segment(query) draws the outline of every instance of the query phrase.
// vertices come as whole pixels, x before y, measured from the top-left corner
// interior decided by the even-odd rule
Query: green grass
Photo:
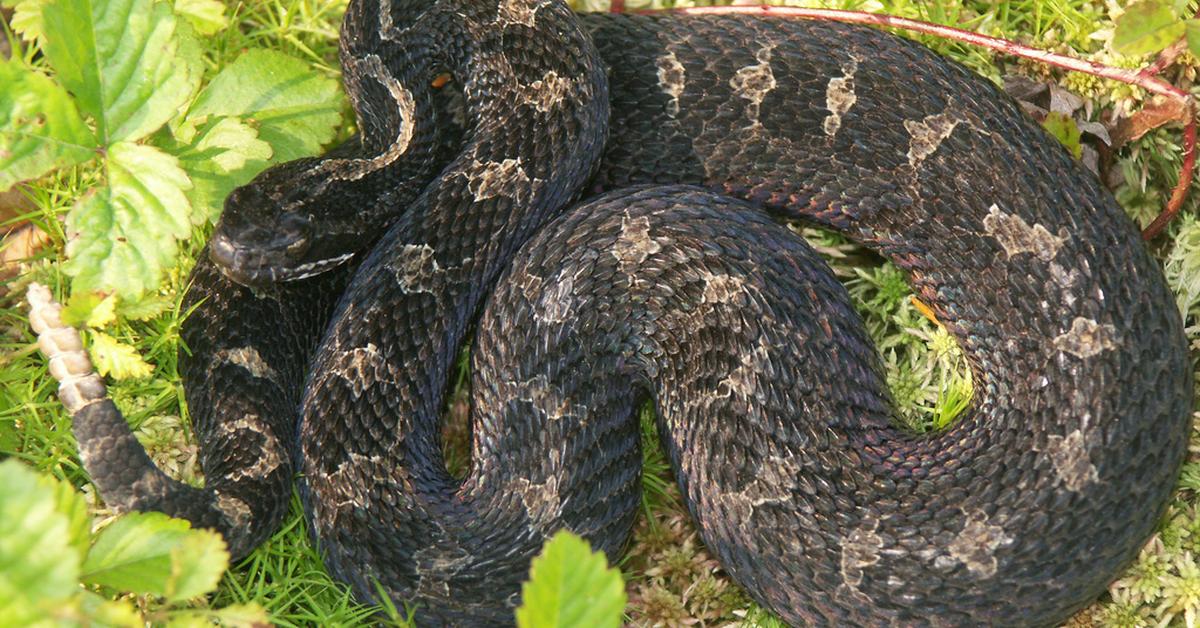
[[[23,308],[15,299],[32,279],[51,285],[62,296],[66,283],[59,266],[66,238],[58,219],[76,198],[98,180],[96,171],[78,167],[38,182],[30,190],[36,208],[28,217],[50,233],[53,244],[29,264],[0,306],[0,457],[13,456],[83,489],[93,507],[96,500],[77,458],[69,421],[58,403],[43,360],[36,353]],[[969,401],[972,384],[953,339],[919,311],[900,272],[835,235],[805,230],[842,277],[880,350],[904,425],[917,432],[945,427]],[[735,622],[766,626],[778,625],[732,584],[700,543],[682,507],[652,426],[653,413],[644,409],[642,419],[646,436],[643,511],[631,550],[621,564],[629,583],[631,622],[670,624],[692,619],[713,625]],[[110,382],[112,394],[158,463],[186,481],[201,482],[177,369],[179,306],[187,271],[206,234],[201,232],[185,247],[180,268],[169,276],[158,296],[168,307],[163,314],[145,322],[120,322],[105,332],[136,348],[156,368],[152,378]],[[1104,599],[1075,618],[1081,624],[1128,626],[1181,622],[1200,611],[1200,570],[1194,561],[1200,542],[1200,444],[1195,438],[1190,462],[1158,537]],[[309,540],[295,503],[285,524],[270,540],[227,574],[211,605],[253,602],[265,607],[279,626],[364,625],[373,610],[355,604],[346,589],[329,578]],[[1108,62],[1132,64],[1105,51],[1103,41],[1091,35],[1113,27],[1103,4],[1086,0],[919,2],[912,0],[848,0],[805,4],[881,11],[956,25],[1059,50],[1075,51]],[[272,47],[308,61],[316,72],[336,76],[336,37],[344,0],[252,0],[229,7],[236,25],[204,40],[209,76],[250,47]],[[1116,195],[1132,216],[1145,224],[1162,205],[1175,178],[1180,160],[1178,131],[1159,129],[1118,154],[1115,166],[1128,182]],[[1159,246],[1169,282],[1176,291],[1195,347],[1200,339],[1200,222],[1189,217],[1178,222]],[[922,36],[922,41],[994,79],[1012,70],[1038,77],[1049,76],[1044,67],[998,59],[992,53]],[[1073,75],[1058,78],[1103,106],[1132,107],[1135,90]],[[461,474],[470,462],[462,455],[463,432],[447,455],[452,467]],[[1184,212],[1194,212],[1198,201],[1194,194]],[[630,9],[645,7],[650,0],[633,0]]]

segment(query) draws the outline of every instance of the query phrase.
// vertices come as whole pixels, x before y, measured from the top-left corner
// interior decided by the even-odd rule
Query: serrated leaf
[[[225,198],[234,188],[246,183],[267,166],[273,153],[270,145],[258,138],[255,129],[236,118],[221,118],[215,121],[206,121],[198,128],[189,126],[181,127],[181,136],[190,137],[189,145],[175,145],[167,149],[177,156],[195,186],[189,193],[197,217],[214,221],[219,216]]]
[[[90,525],[82,499],[71,488],[52,478],[40,475],[14,459],[0,463],[0,616],[11,625],[22,625],[42,616],[45,609],[65,602],[77,592],[82,555]]]
[[[146,295],[139,299],[122,301],[118,304],[117,313],[124,319],[140,321],[149,320],[158,316],[174,307],[174,300],[160,295]]]
[[[0,191],[7,190],[17,182],[38,177],[55,169],[87,161],[96,156],[96,140],[78,112],[69,94],[47,77],[23,66],[17,59],[0,63],[0,145]]]
[[[72,290],[114,292],[123,297],[136,297],[157,287],[164,270],[174,265],[178,240],[189,236],[191,228],[191,206],[185,194],[192,184],[176,158],[151,146],[119,143],[110,147],[107,160],[108,186],[97,189],[78,203],[67,216],[67,253],[69,258],[63,269],[75,278]]]
[[[223,118],[202,133],[195,145],[196,150],[200,152],[211,152],[211,162],[225,172],[230,172],[243,168],[249,160],[268,160],[272,154],[271,146],[258,138],[256,131],[236,118]]]
[[[1082,153],[1081,138],[1081,133],[1077,124],[1070,116],[1056,112],[1050,112],[1043,122],[1044,128],[1064,145],[1074,158],[1079,159]]]
[[[336,81],[315,74],[306,63],[275,51],[251,50],[223,69],[199,95],[190,110],[189,117],[198,118],[240,117],[257,128],[259,139],[266,141],[274,150],[273,162],[288,161],[319,153],[322,147],[334,138],[341,117],[342,97]]]
[[[89,348],[89,353],[96,368],[101,376],[111,376],[116,380],[145,378],[153,373],[153,366],[145,362],[138,353],[136,348],[122,343],[110,336],[98,331],[92,331],[90,335],[91,341]]]
[[[99,136],[104,144],[140,139],[162,126],[191,98],[199,84],[200,75],[196,70],[200,65],[197,46],[181,45],[178,21],[170,5],[152,0],[49,0],[42,11],[45,31],[44,53],[62,82],[76,97],[81,108],[96,119]]]
[[[228,18],[224,15],[225,7],[224,3],[217,0],[175,0],[174,7],[175,12],[186,19],[200,35],[212,35],[228,26]]]
[[[230,557],[223,539],[219,534],[209,530],[193,530],[172,552],[172,578],[165,597],[172,601],[185,601],[210,592],[216,589],[222,575],[228,566]]]
[[[115,313],[116,299],[114,295],[105,295],[93,292],[77,292],[72,294],[62,312],[62,319],[64,323],[76,327],[82,327],[101,328],[115,321]]]
[[[1116,52],[1131,56],[1137,56],[1157,52],[1167,47],[1184,35],[1185,25],[1175,14],[1169,4],[1160,0],[1144,0],[1129,6],[1117,20],[1111,46]]]
[[[206,530],[192,530],[186,521],[170,518],[160,513],[128,513],[100,532],[83,566],[82,581],[124,591],[162,596],[174,602],[190,599],[213,590],[227,566],[229,557],[223,540],[214,532]]]
[[[24,41],[31,42],[40,40],[43,35],[42,7],[47,0],[0,0],[0,6],[13,9],[13,13],[10,24],[14,32],[20,35]]]
[[[541,554],[532,561],[530,579],[522,586],[522,605],[515,611],[519,628],[540,628],[586,626],[600,628],[620,626],[626,601],[624,585],[619,571],[608,567],[606,557],[601,553],[592,551],[588,542],[566,530],[557,532],[546,544]]]

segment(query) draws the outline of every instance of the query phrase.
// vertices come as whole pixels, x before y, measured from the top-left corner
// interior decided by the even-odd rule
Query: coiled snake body
[[[75,415],[82,456],[105,499],[118,508],[159,509],[220,530],[242,555],[278,526],[297,470],[306,512],[330,570],[368,601],[381,589],[398,602],[416,603],[419,624],[508,624],[531,557],[552,532],[566,526],[615,556],[629,535],[640,490],[637,406],[652,398],[667,452],[705,543],[753,597],[793,624],[1049,624],[1092,601],[1151,533],[1177,476],[1189,427],[1191,382],[1180,318],[1156,264],[1113,199],[1029,118],[985,80],[913,43],[862,27],[737,17],[577,16],[549,0],[354,0],[345,19],[341,55],[361,134],[323,158],[279,166],[233,194],[209,251],[226,274],[257,288],[240,288],[203,259],[194,273],[185,378],[208,487],[189,489],[156,471],[109,402],[86,404]],[[896,429],[876,354],[841,287],[812,250],[760,210],[835,228],[897,263],[967,354],[976,386],[972,406],[956,426],[927,437]],[[446,473],[437,428],[451,370],[472,329],[472,467],[463,481]],[[339,263],[382,235],[358,267]],[[607,193],[566,211],[574,198]]]

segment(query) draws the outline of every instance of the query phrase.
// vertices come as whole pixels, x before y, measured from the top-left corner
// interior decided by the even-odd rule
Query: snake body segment
[[[161,509],[219,529],[241,555],[279,524],[295,470],[308,519],[331,571],[368,601],[381,589],[397,602],[416,602],[419,624],[508,624],[530,559],[550,533],[566,526],[615,557],[629,536],[640,489],[635,408],[653,399],[667,452],[706,544],[754,598],[794,625],[1052,624],[1094,599],[1151,533],[1179,472],[1189,427],[1191,384],[1182,324],[1160,271],[1111,196],[995,86],[914,43],[861,27],[728,16],[573,16],[562,4],[538,0],[353,1],[342,38],[343,67],[363,134],[329,156],[274,169],[230,198],[212,258],[198,263],[188,301],[199,305],[182,332],[191,350],[184,372],[208,486],[198,491],[163,478],[131,490],[130,477],[156,477],[148,460],[88,465],[101,492],[118,508]],[[877,357],[843,290],[810,248],[766,215],[835,228],[896,263],[962,346],[977,387],[967,416],[942,433],[919,437],[895,428]],[[472,333],[472,468],[463,481],[448,475],[436,425],[460,346]],[[104,439],[76,416],[84,462],[104,459]],[[323,218],[353,237],[319,238]],[[312,273],[328,271],[287,284],[235,285]],[[329,190],[340,191],[363,211],[361,222]],[[268,235],[274,222],[292,229],[283,241]]]

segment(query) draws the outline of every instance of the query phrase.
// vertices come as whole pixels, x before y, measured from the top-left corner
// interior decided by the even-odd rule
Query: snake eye
[[[440,89],[449,83],[453,79],[450,73],[440,73],[432,80],[431,85],[434,89]]]

